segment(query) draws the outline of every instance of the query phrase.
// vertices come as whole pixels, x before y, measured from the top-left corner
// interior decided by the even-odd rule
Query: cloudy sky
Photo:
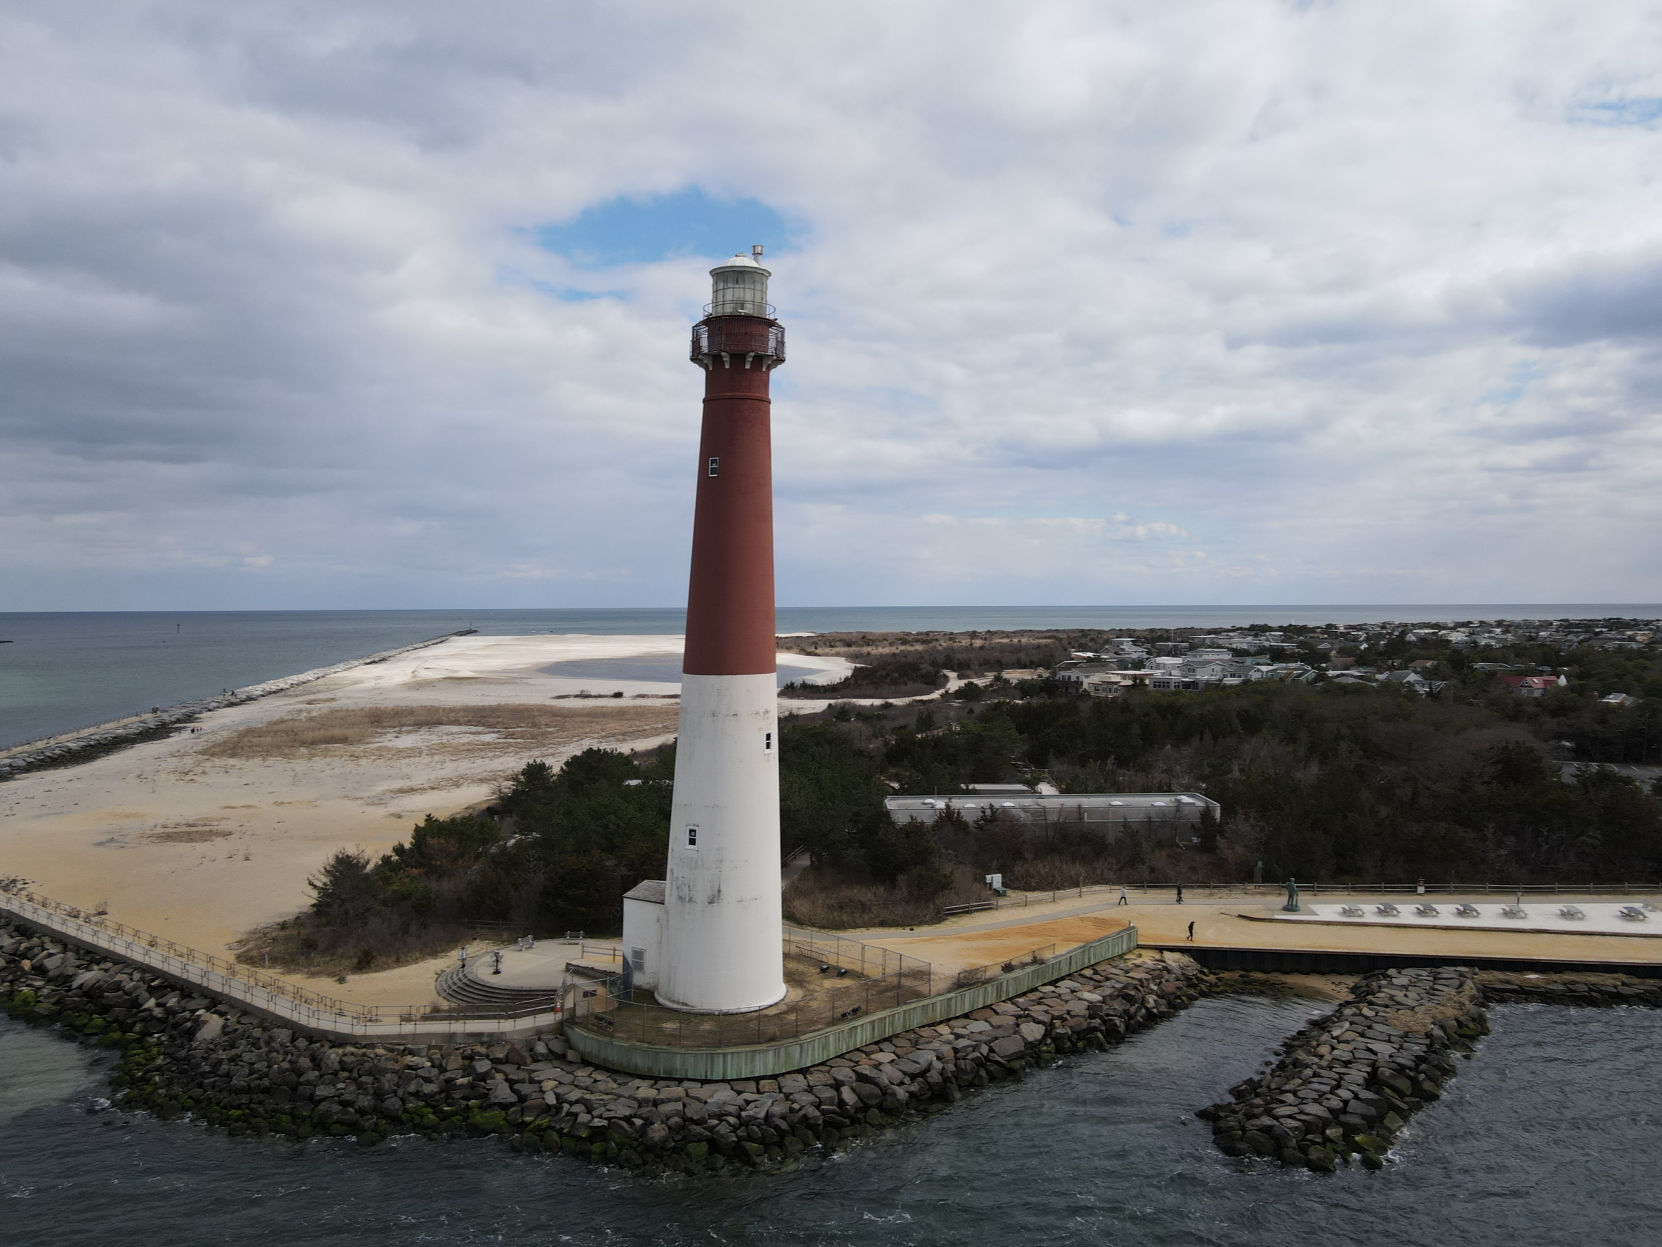
[[[774,385],[778,587],[782,604],[1655,602],[1662,599],[1662,5],[1632,2],[867,3],[263,3],[12,0],[0,8],[0,609],[677,605],[684,600],[702,374],[685,357],[713,262],[763,242],[792,352]]]

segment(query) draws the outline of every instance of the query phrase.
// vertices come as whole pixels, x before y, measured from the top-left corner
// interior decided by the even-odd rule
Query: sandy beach
[[[332,851],[344,846],[382,853],[429,813],[448,815],[489,799],[498,784],[534,757],[555,763],[590,746],[634,748],[669,740],[676,730],[675,684],[551,676],[545,668],[566,661],[680,654],[680,636],[472,636],[337,673],[300,687],[205,715],[195,728],[67,768],[26,774],[0,785],[0,874],[28,878],[38,892],[217,954],[251,928],[292,915],[309,902],[306,880]],[[847,663],[792,655],[788,662],[839,678]]]

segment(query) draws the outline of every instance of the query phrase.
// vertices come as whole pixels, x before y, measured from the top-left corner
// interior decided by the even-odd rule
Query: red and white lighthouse
[[[776,647],[772,525],[770,373],[785,360],[785,334],[767,301],[768,272],[757,247],[712,269],[713,299],[692,331],[691,357],[705,377],[671,830],[655,980],[657,997],[664,1005],[702,1012],[739,1012],[765,1008],[783,998],[778,772]]]

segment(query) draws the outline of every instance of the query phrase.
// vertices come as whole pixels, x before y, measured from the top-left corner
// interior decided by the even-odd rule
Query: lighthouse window
[[[770,754],[773,752],[773,731],[764,732],[764,754]]]
[[[698,829],[695,825],[687,827],[687,846],[692,847],[697,847]]]
[[[719,476],[719,458],[711,456],[708,460],[708,476],[713,478]]]

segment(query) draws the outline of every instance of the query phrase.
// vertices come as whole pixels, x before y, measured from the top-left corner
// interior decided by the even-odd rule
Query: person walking
[[[1195,923],[1193,920],[1188,923],[1187,938],[1189,942],[1193,942],[1195,930]]]
[[[1183,889],[1182,885],[1176,885],[1176,904],[1183,904]]]
[[[1122,884],[1116,906],[1124,905],[1128,905],[1127,888]]]

